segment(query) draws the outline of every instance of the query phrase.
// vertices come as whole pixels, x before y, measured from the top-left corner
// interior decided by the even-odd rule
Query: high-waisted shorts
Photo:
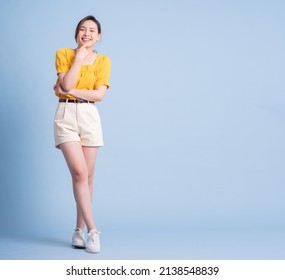
[[[76,141],[81,142],[82,146],[92,146],[99,147],[104,145],[103,141],[103,137],[100,117],[96,105],[93,103],[75,103],[59,102],[57,108],[54,119],[54,132],[55,144],[56,148],[60,148],[60,144],[67,142]]]

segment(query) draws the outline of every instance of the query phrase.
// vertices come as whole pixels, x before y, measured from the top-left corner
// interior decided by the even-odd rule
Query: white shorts
[[[55,144],[56,148],[60,148],[60,144],[67,142],[76,141],[81,142],[82,146],[92,146],[99,147],[104,145],[103,141],[103,137],[100,117],[96,105],[93,103],[75,103],[59,102],[57,108],[54,119],[54,132]]]

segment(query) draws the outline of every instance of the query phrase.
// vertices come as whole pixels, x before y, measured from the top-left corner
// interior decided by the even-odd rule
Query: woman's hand
[[[76,50],[76,59],[80,60],[80,61],[84,60],[84,57],[85,59],[88,54],[89,54],[87,50],[87,46],[85,45],[83,45],[79,47]]]
[[[53,87],[56,94],[65,95],[69,94],[69,92],[64,91],[61,86],[60,84],[55,84],[54,87]]]

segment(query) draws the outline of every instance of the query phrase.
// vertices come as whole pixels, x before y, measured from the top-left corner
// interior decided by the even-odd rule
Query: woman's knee
[[[79,167],[71,171],[72,175],[73,181],[78,182],[88,181],[89,175],[88,177],[88,172],[87,168],[81,167]]]

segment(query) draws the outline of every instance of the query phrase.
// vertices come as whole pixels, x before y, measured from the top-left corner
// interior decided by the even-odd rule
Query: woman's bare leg
[[[96,147],[91,147],[83,146],[83,151],[88,171],[88,184],[91,200],[92,202],[93,191],[94,173],[96,158],[97,158],[98,148]],[[79,207],[77,205],[77,217],[76,228],[80,228],[83,229],[85,225],[84,219],[82,215]]]
[[[73,185],[73,190],[75,199],[77,204],[77,208],[78,208],[85,224],[86,224],[88,231],[96,228],[92,212],[92,206],[89,186],[88,181],[88,168],[82,146],[80,142],[68,142],[60,145],[61,150],[64,156],[70,171],[72,177]]]

